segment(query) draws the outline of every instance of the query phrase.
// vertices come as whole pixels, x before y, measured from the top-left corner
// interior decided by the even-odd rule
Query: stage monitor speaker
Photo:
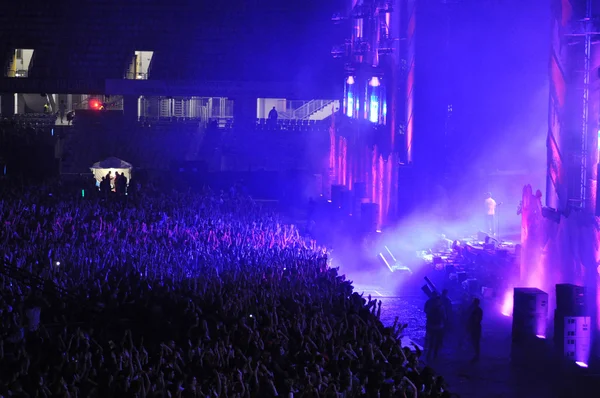
[[[331,188],[331,201],[337,206],[341,206],[343,200],[342,196],[344,191],[346,190],[345,186],[341,185],[332,185]]]
[[[548,304],[548,294],[540,289],[534,288],[514,288],[512,336],[513,342],[522,342],[539,338],[545,339],[547,334]]]
[[[545,314],[521,314],[513,313],[512,332],[512,338],[513,342],[524,342],[536,339],[546,339],[547,317]]]
[[[596,184],[596,202],[595,215],[598,217],[600,217],[600,184]],[[600,176],[600,167],[600,163],[598,163],[597,168],[597,172],[599,172],[596,176]],[[599,78],[600,76],[600,67],[599,69]]]
[[[375,203],[362,203],[361,206],[361,228],[363,232],[375,232],[377,229],[379,210],[379,205]]]
[[[590,317],[573,317],[563,316],[557,309],[554,319],[554,341],[555,347],[560,354],[568,360],[587,364],[590,358],[591,350],[591,346],[592,326]]]
[[[556,284],[556,311],[562,316],[568,316],[572,317],[585,316],[589,315],[586,310],[586,291],[585,287],[572,284]]]
[[[343,190],[341,193],[341,203],[337,205],[340,206],[344,212],[349,214],[352,213],[352,208],[353,192],[347,190]]]
[[[367,194],[366,183],[362,182],[355,182],[354,185],[353,189],[355,198],[359,198],[361,199],[366,198],[369,196]]]
[[[513,311],[514,314],[544,314],[547,318],[548,310],[548,294],[540,289],[534,288],[514,288]]]

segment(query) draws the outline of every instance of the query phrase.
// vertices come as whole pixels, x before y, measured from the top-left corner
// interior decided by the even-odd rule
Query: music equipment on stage
[[[600,191],[600,184],[597,184],[596,187],[596,200],[595,215],[598,217],[600,217],[600,195],[599,197]],[[597,168],[597,172],[600,172],[600,163],[598,163]],[[599,70],[598,74],[600,77],[600,67]],[[596,174],[599,175],[600,175],[600,174]]]
[[[515,288],[513,299],[513,311],[512,340],[516,343],[521,343],[540,338],[545,339],[546,335],[548,311],[548,294],[537,288]]]
[[[479,242],[483,242],[490,236],[486,233],[481,231],[478,231],[477,235],[477,239]]]
[[[573,317],[578,316],[585,316],[589,315],[586,308],[586,291],[585,287],[572,284],[556,284],[556,310],[563,316],[569,316]]]
[[[341,206],[342,200],[343,202],[343,196],[342,198],[343,193],[346,189],[346,187],[342,185],[332,185],[331,188],[331,202],[335,204],[337,206]]]
[[[372,232],[376,232],[378,226],[379,210],[379,205],[375,203],[361,203],[361,211],[360,222],[362,231],[366,233]]]
[[[554,344],[559,353],[567,360],[587,365],[591,352],[591,319],[588,313],[586,303],[587,298],[585,287],[572,284],[556,284],[556,307],[554,319]]]
[[[579,316],[575,317],[563,316],[558,311],[555,311],[554,328],[554,341],[556,349],[560,352],[563,357],[571,361],[587,364],[591,354],[591,318],[586,316]]]

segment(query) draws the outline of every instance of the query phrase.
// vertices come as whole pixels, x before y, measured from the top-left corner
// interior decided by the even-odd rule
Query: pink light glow
[[[342,184],[342,151],[343,139],[342,137],[338,137],[337,152],[336,173],[336,182],[338,185]]]
[[[370,195],[369,189],[371,186],[371,174],[370,176],[371,171],[370,167],[371,153],[370,149],[367,147],[365,147],[363,152],[362,171],[364,177],[364,181],[366,184],[366,189],[368,194]]]
[[[600,277],[596,279],[597,281],[596,291],[599,292],[599,293],[596,294],[596,310],[597,314],[596,319],[597,324],[596,325],[597,330],[600,330],[600,282]],[[600,274],[600,269],[598,271]]]
[[[344,138],[342,138],[342,166],[341,164],[342,172],[342,185],[347,186],[347,140]]]
[[[503,315],[508,317],[511,316],[513,309],[513,302],[514,298],[512,288],[505,293],[501,309],[502,316]]]
[[[386,163],[385,164],[386,169],[385,172],[385,201],[386,203],[384,215],[387,218],[390,213],[391,200],[392,184],[392,170],[393,158],[390,154]]]
[[[354,171],[356,166],[355,145],[352,145],[352,142],[350,142],[350,150],[347,149],[347,186],[349,190],[352,190],[353,184],[354,175]],[[346,141],[346,148],[348,145],[348,141]]]
[[[577,363],[575,364],[583,368],[588,368],[588,364],[585,363],[580,361],[574,362]]]
[[[380,154],[378,158],[377,183],[377,194],[379,206],[380,210],[378,216],[378,227],[381,227],[383,223],[383,215],[386,204],[384,198],[384,165],[383,159]]]
[[[414,94],[413,90],[414,82],[414,62],[410,67],[408,74],[407,83],[407,115],[406,138],[406,152],[407,160],[410,164],[412,161],[412,146],[414,125],[413,110],[413,106]]]
[[[371,200],[373,203],[377,203],[377,166],[376,168],[377,162],[376,163],[377,155],[377,146],[375,146],[372,152],[371,157]]]
[[[538,335],[540,334],[536,335],[537,338],[542,339],[546,339],[546,336],[544,335]]]
[[[329,130],[330,142],[329,162],[330,174],[334,173],[333,174],[333,178],[335,179],[337,178],[336,159],[336,148],[335,125],[334,110],[332,106],[332,118],[331,125]],[[329,181],[328,185],[334,184],[336,181]]]

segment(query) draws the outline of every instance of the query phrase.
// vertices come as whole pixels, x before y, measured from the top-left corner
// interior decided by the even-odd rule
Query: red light
[[[90,107],[93,109],[98,109],[100,106],[99,101],[95,100],[91,100],[90,103]]]

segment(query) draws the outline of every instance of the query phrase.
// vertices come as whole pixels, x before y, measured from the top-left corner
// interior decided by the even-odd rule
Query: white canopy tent
[[[92,165],[90,169],[94,175],[95,178],[98,183],[110,172],[113,179],[117,172],[123,174],[124,174],[128,182],[131,180],[131,172],[133,166],[129,163],[115,157],[111,157],[104,160],[97,162]]]

